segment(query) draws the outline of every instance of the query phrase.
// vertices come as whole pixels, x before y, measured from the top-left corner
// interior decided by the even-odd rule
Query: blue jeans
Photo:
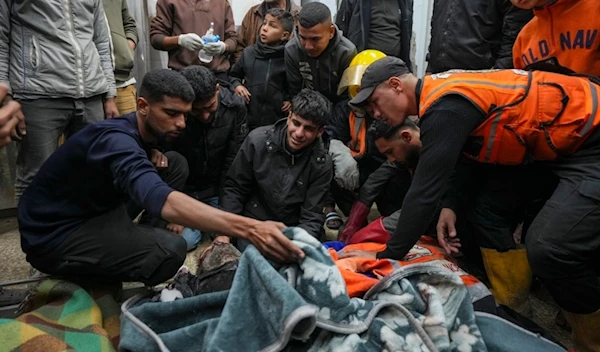
[[[195,249],[202,238],[202,232],[199,230],[186,227],[182,232],[181,235],[185,240],[187,244],[187,250],[189,251]],[[215,196],[205,200],[203,200],[204,203],[218,209],[220,208],[219,203],[219,197]]]

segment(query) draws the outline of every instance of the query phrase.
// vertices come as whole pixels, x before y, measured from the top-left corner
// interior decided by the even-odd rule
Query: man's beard
[[[211,124],[214,120],[216,115],[216,111],[214,112],[212,112],[209,117],[208,120],[203,120],[199,118],[197,118],[197,120],[204,124]]]
[[[417,166],[419,160],[420,152],[420,148],[412,146],[409,146],[406,153],[405,160],[403,163],[408,169],[415,170]]]
[[[149,116],[145,121],[145,125],[146,129],[156,140],[155,144],[161,146],[166,145],[170,143],[170,141],[168,138],[166,133],[160,133],[157,128],[156,129],[151,121],[152,120]]]

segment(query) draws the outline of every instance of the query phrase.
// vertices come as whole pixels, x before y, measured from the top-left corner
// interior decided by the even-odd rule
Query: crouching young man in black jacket
[[[250,133],[242,145],[230,169],[225,182],[222,205],[223,209],[236,214],[242,214],[255,219],[280,221],[289,226],[299,226],[317,238],[322,235],[324,221],[323,202],[332,178],[332,162],[323,144],[321,137],[325,128],[325,122],[331,111],[330,102],[320,93],[304,88],[292,101],[291,111],[287,119],[280,120],[273,125],[257,128]],[[248,241],[240,240],[237,245],[242,251],[248,245]],[[227,240],[220,236],[217,240]]]

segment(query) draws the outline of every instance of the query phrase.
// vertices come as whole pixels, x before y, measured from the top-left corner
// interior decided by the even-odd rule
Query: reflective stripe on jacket
[[[347,145],[350,150],[353,157],[362,157],[366,153],[367,133],[367,122],[364,117],[359,117],[352,111],[349,115],[350,134],[351,138]]]
[[[427,109],[441,98],[450,94],[458,94],[468,99],[486,115],[485,121],[470,134],[478,144],[477,153],[472,152],[467,156],[480,162],[514,165],[533,160],[542,161],[555,159],[560,156],[573,154],[600,124],[600,114],[598,110],[600,87],[586,78],[561,75],[542,71],[532,71],[528,72],[514,69],[471,72],[454,70],[425,77],[419,105],[419,115],[423,116]]]

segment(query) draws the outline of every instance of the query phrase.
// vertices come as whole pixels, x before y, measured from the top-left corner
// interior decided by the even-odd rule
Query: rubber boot
[[[382,221],[383,217],[380,217],[372,222],[368,225],[357,232],[347,240],[346,244],[352,244],[369,242],[380,243],[387,243],[388,240],[391,239],[391,234],[387,232],[384,226]]]
[[[371,208],[359,201],[355,201],[352,206],[351,210],[345,225],[343,229],[338,237],[338,241],[348,243],[348,240],[362,227],[366,224],[368,215]]]
[[[485,269],[491,285],[491,290],[497,302],[509,307],[515,311],[527,317],[531,317],[531,305],[528,301],[529,293],[532,281],[532,273],[528,262],[526,250],[524,248],[512,250],[505,252],[499,252],[493,249],[481,248],[481,251]]]
[[[572,332],[572,336],[575,346],[575,350],[578,352],[600,352],[600,310],[590,314],[577,314],[568,312],[563,309],[564,316],[571,326]]]

